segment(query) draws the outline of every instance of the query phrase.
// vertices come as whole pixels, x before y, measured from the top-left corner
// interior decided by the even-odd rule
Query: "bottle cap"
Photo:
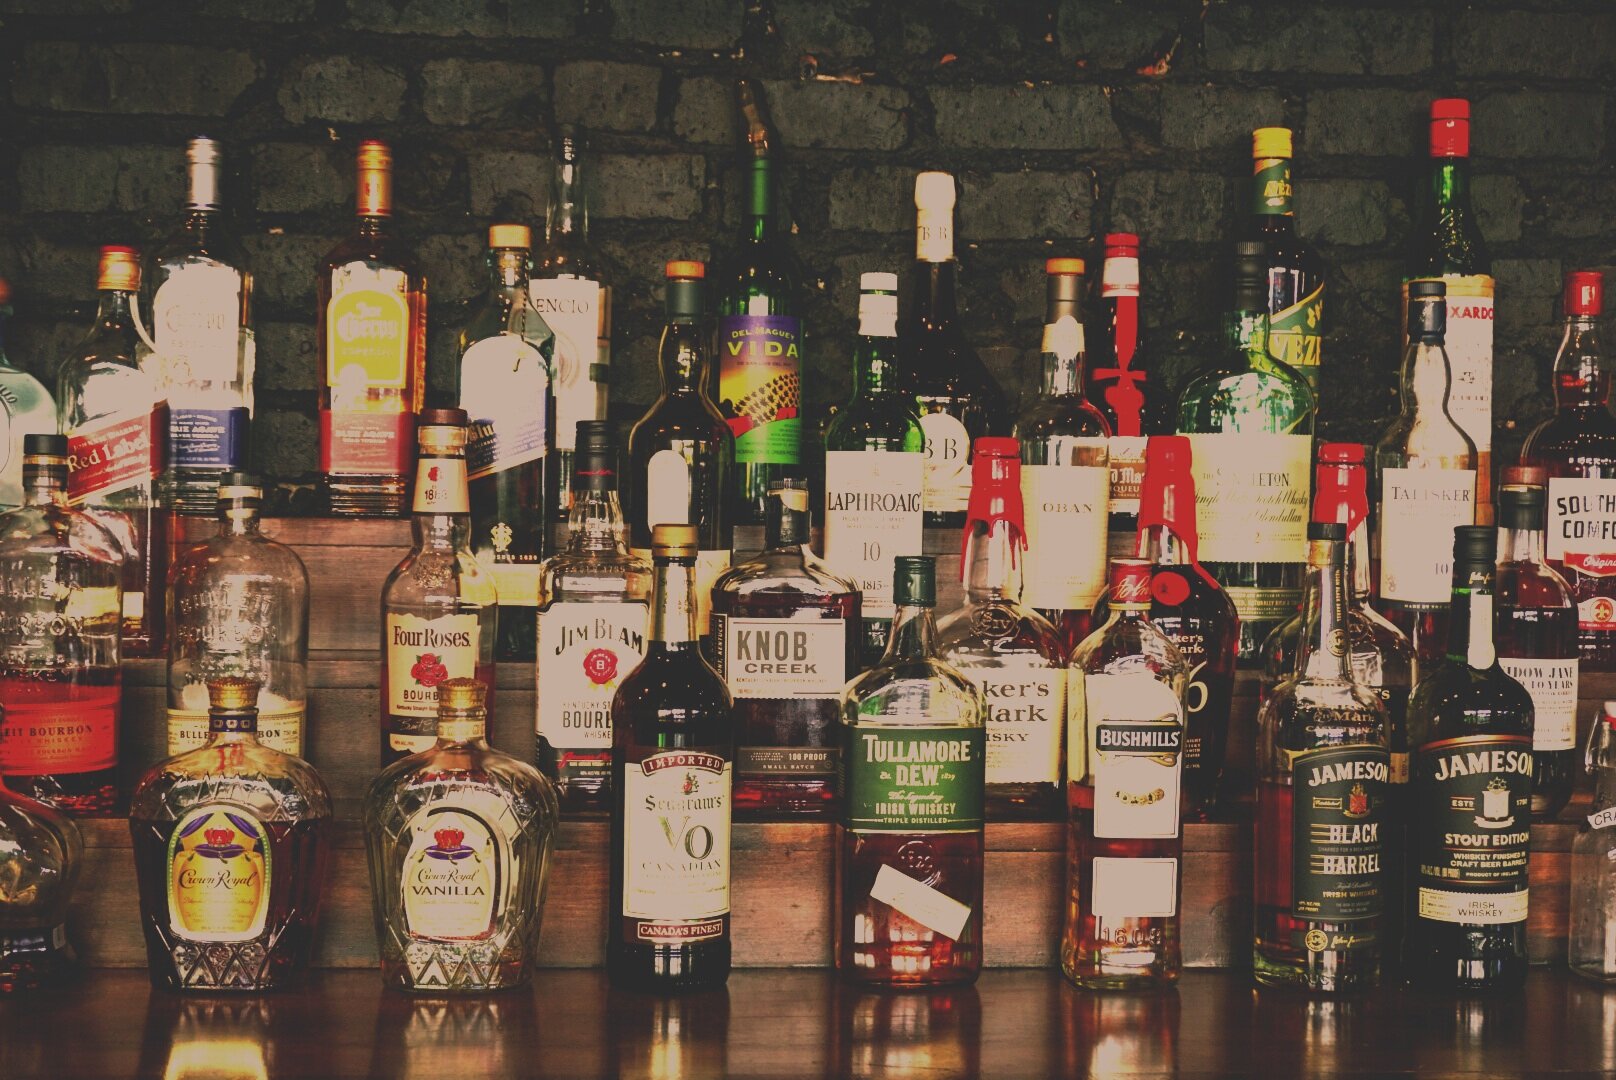
[[[1268,308],[1268,247],[1263,241],[1240,241],[1235,246],[1234,275],[1235,296],[1234,300],[1235,310],[1261,310],[1266,312]]]
[[[1548,480],[1548,472],[1545,467],[1526,465],[1508,465],[1501,470],[1500,485],[1510,485],[1546,487]]]
[[[1430,157],[1469,157],[1470,107],[1468,100],[1460,98],[1445,98],[1432,101],[1430,109]]]
[[[1363,464],[1366,459],[1366,449],[1363,444],[1355,443],[1332,442],[1321,444],[1318,451],[1318,462],[1333,464]]]
[[[420,411],[418,415],[418,425],[422,427],[435,426],[457,426],[464,427],[468,421],[468,416],[464,409],[456,408],[427,408]]]
[[[486,700],[486,689],[483,683],[473,678],[460,677],[446,680],[437,686],[437,703],[439,713],[466,713],[484,710]]]
[[[1292,130],[1285,127],[1265,127],[1254,129],[1252,137],[1254,159],[1291,158],[1293,153]]]
[[[1447,306],[1445,302],[1446,285],[1442,280],[1422,279],[1408,282],[1408,294],[1406,324],[1410,339],[1431,342],[1440,342],[1445,338]]]
[[[1601,272],[1588,270],[1576,270],[1566,274],[1564,286],[1564,312],[1566,316],[1599,317],[1602,313],[1603,276]],[[0,305],[5,301],[0,298]]]
[[[1085,271],[1085,261],[1080,258],[1051,258],[1046,260],[1045,271],[1047,275],[1083,275]]]
[[[1308,523],[1306,538],[1310,541],[1325,542],[1345,542],[1348,535],[1348,529],[1345,524],[1333,521],[1316,521]]]
[[[211,137],[203,136],[196,136],[189,140],[187,147],[187,162],[192,165],[217,165],[221,159],[221,147],[219,142]]]
[[[896,606],[921,607],[934,607],[936,600],[935,575],[935,560],[929,556],[897,556],[894,561],[894,602]]]
[[[1525,530],[1536,530],[1544,527],[1547,504],[1547,492],[1545,487],[1521,483],[1512,483],[1506,480],[1501,483],[1498,498],[1497,524],[1499,528]]]
[[[224,677],[207,681],[207,686],[209,697],[210,709],[220,711],[240,711],[248,709],[256,709],[261,685],[257,680],[239,677]]]
[[[956,187],[954,175],[939,171],[925,171],[916,175],[914,197],[917,208],[930,211],[951,211],[956,201]]]
[[[657,524],[652,529],[652,549],[654,557],[669,559],[694,559],[698,552],[698,540],[696,526],[689,524]]]
[[[263,494],[262,483],[257,477],[249,473],[232,471],[220,474],[218,482],[217,498],[220,503],[245,502],[255,504],[262,500]]]
[[[1320,445],[1315,472],[1315,485],[1311,521],[1341,524],[1349,537],[1368,515],[1367,474],[1364,465],[1366,455],[1364,445],[1355,443],[1328,443]]]
[[[23,441],[23,452],[26,457],[38,457],[65,458],[68,453],[68,440],[66,436],[55,434],[25,434]]]
[[[360,143],[357,152],[357,213],[363,217],[390,217],[392,210],[392,154],[387,144],[376,140],[367,140]]]
[[[1419,279],[1408,282],[1408,294],[1410,299],[1421,298],[1446,298],[1446,283],[1439,279]]]
[[[860,276],[860,288],[862,292],[896,292],[898,288],[898,275],[890,272],[866,272]]]
[[[1105,236],[1104,243],[1107,249],[1106,254],[1137,254],[1137,249],[1141,246],[1139,236],[1132,233],[1112,233]],[[1115,250],[1110,249],[1132,249],[1131,251]]]
[[[670,280],[679,279],[691,279],[700,280],[705,278],[705,263],[695,260],[674,260],[666,263],[665,270],[665,277]]]
[[[1456,565],[1472,566],[1482,564],[1491,567],[1496,563],[1497,551],[1497,529],[1491,526],[1459,526],[1454,528],[1454,556]]]
[[[1109,603],[1114,608],[1141,610],[1148,610],[1151,605],[1152,564],[1147,560],[1135,558],[1117,558],[1111,560],[1109,575]]]
[[[105,246],[100,249],[99,267],[97,289],[101,291],[117,291],[134,292],[140,289],[141,275],[138,250],[127,246]]]
[[[528,226],[512,224],[497,224],[490,227],[488,231],[488,245],[490,249],[521,249],[526,250],[531,248],[531,231]]]

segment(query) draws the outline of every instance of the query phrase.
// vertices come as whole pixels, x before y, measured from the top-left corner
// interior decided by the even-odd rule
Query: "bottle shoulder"
[[[1534,708],[1530,695],[1517,681],[1506,675],[1496,663],[1485,669],[1474,668],[1462,662],[1446,658],[1415,686],[1408,708],[1411,744],[1471,734],[1530,734],[1533,726]]]
[[[722,593],[730,603],[743,603],[750,598],[764,599],[776,593],[783,602],[797,597],[805,601],[830,601],[843,599],[858,591],[856,586],[831,572],[803,546],[767,551],[729,568],[716,581],[713,587],[715,601]]]
[[[1031,661],[1035,667],[1065,668],[1067,664],[1066,650],[1060,635],[1043,615],[1021,604],[1003,600],[968,602],[937,622],[935,652],[963,672],[979,667],[993,668]]]
[[[1041,398],[1023,411],[1014,424],[1013,435],[1025,443],[1053,437],[1107,439],[1113,434],[1110,424],[1102,412],[1084,397],[1071,395],[1054,398]]]
[[[137,784],[131,799],[130,817],[160,820],[178,818],[200,806],[224,804],[239,805],[268,821],[291,822],[332,818],[332,803],[328,789],[316,770],[304,760],[258,743],[248,744],[208,745],[187,751],[152,766]]]
[[[1256,433],[1310,435],[1313,397],[1304,377],[1278,360],[1264,369],[1253,368],[1242,356],[1239,360],[1219,358],[1193,375],[1179,394],[1178,432],[1185,434],[1245,434],[1249,422]]]
[[[70,557],[105,567],[105,576],[116,579],[124,559],[124,549],[117,536],[89,514],[65,507],[51,506],[22,506],[0,514],[0,560],[13,563],[29,559]]]
[[[854,679],[843,690],[841,700],[842,720],[848,726],[891,727],[984,727],[987,710],[980,686],[951,664],[937,656],[918,659],[883,662]]]
[[[1538,425],[1527,438],[1522,451],[1522,461],[1549,467],[1551,476],[1597,476],[1616,477],[1616,418],[1606,405],[1560,410]]]
[[[558,797],[553,783],[534,767],[480,740],[472,743],[439,744],[392,764],[372,782],[365,798],[364,813],[367,824],[375,823],[393,813],[409,816],[424,809],[444,804],[459,805],[478,804],[486,812],[490,803],[501,807],[513,817],[517,830],[553,829],[559,816]]]

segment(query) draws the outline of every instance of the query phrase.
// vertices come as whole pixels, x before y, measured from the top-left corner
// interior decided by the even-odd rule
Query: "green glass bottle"
[[[1298,236],[1294,213],[1292,173],[1292,131],[1286,127],[1266,127],[1253,131],[1254,184],[1248,238],[1266,242],[1268,262],[1269,347],[1273,355],[1303,374],[1318,397],[1324,323],[1325,276],[1322,261],[1314,249]]]

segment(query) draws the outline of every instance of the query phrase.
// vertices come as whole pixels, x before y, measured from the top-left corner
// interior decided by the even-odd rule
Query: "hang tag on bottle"
[[[889,905],[912,920],[956,942],[964,930],[971,913],[970,907],[889,865],[882,865],[870,892],[871,898]]]
[[[1616,807],[1611,807],[1589,815],[1587,819],[1591,828],[1600,829],[1616,824]]]

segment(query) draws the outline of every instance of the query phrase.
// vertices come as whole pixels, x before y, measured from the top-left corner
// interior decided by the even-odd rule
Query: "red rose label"
[[[616,678],[618,669],[618,660],[614,652],[604,648],[594,648],[583,658],[583,671],[594,685],[604,685]]]
[[[449,674],[447,668],[437,654],[425,653],[419,655],[410,672],[411,676],[419,685],[430,688],[435,687],[446,680]]]

